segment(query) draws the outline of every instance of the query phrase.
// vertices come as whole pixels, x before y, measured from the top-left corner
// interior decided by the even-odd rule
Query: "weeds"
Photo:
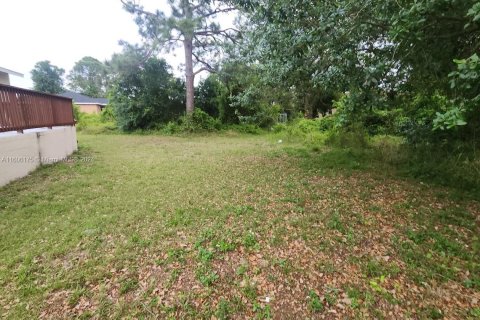
[[[309,309],[313,312],[321,312],[324,310],[324,306],[318,295],[312,290],[309,293],[308,298],[309,296]]]
[[[136,279],[126,278],[128,279],[123,280],[120,285],[120,294],[125,294],[134,290],[138,287],[138,280]]]
[[[478,224],[478,204],[465,197],[457,197],[453,190],[423,185],[414,180],[396,178],[394,170],[374,157],[376,145],[364,148],[319,145],[303,147],[300,143],[271,141],[267,136],[219,135],[176,137],[145,135],[79,135],[81,156],[94,155],[95,161],[90,163],[59,164],[42,168],[25,178],[0,189],[0,206],[3,218],[0,224],[0,283],[1,317],[14,319],[37,318],[44,312],[54,318],[70,317],[117,318],[265,318],[273,317],[310,318],[329,314],[344,318],[388,318],[392,311],[398,317],[432,318],[437,308],[445,318],[471,318],[478,314],[477,305],[463,297],[477,297],[480,284]],[[444,294],[433,297],[422,293],[427,286]],[[428,306],[422,309],[411,303],[420,299]],[[395,153],[386,152],[380,157],[394,157]],[[264,300],[265,295],[273,299],[271,305]],[[309,294],[313,287],[322,294]]]
[[[258,248],[258,243],[256,237],[254,233],[250,231],[245,234],[243,238],[243,244],[246,248],[251,249]]]
[[[218,274],[216,272],[212,271],[210,267],[205,265],[203,265],[198,268],[197,267],[196,276],[197,278],[200,283],[205,286],[208,287],[212,286],[215,281],[219,278]]]

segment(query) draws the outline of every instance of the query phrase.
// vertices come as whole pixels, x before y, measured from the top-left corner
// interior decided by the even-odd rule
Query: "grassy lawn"
[[[175,137],[120,135],[91,135],[79,134],[81,151],[75,156],[88,160],[43,167],[28,177],[0,189],[0,317],[9,319],[60,318],[239,318],[423,318],[475,319],[480,317],[480,203],[453,196],[450,190],[396,177],[352,160],[347,152],[326,149],[311,151],[292,144],[280,144],[265,136],[237,136]]]

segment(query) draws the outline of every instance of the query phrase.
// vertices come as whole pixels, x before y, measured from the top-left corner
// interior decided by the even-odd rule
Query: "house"
[[[10,85],[10,80],[9,76],[12,75],[20,77],[23,77],[24,75],[20,73],[14,71],[1,67],[0,68],[0,84],[6,85]]]
[[[74,104],[79,106],[80,111],[89,114],[98,114],[105,108],[108,103],[108,99],[104,98],[94,98],[78,93],[71,91],[67,91],[59,95],[64,97],[71,98]]]

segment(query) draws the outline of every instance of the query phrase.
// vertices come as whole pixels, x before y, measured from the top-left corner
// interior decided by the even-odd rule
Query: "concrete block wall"
[[[50,130],[46,129],[41,131],[5,136],[0,136],[0,186],[3,186],[14,180],[21,178],[27,175],[43,164],[51,164],[63,160],[77,150],[76,128],[72,126],[66,127],[57,127]]]

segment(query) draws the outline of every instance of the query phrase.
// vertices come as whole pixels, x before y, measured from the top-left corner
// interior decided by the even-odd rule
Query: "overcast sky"
[[[109,59],[114,52],[121,52],[121,47],[117,44],[120,39],[135,43],[141,42],[137,32],[137,28],[130,14],[123,9],[120,0],[0,0],[0,29],[2,35],[0,53],[0,67],[10,69],[24,74],[24,79],[13,76],[9,77],[12,85],[26,88],[32,88],[30,73],[36,62],[43,60],[50,60],[52,64],[59,66],[69,72],[75,62],[86,56],[91,56],[102,61]],[[181,75],[178,69],[183,60],[182,50],[164,57],[173,67],[176,75]],[[139,2],[148,9],[158,9],[169,12],[166,0],[142,0]],[[224,17],[220,20],[223,26],[231,25],[232,17]]]

